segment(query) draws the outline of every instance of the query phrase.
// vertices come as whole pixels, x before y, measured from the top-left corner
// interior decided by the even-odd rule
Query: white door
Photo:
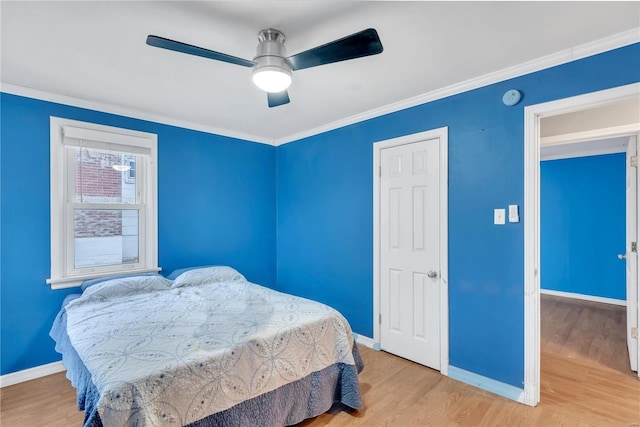
[[[436,138],[382,149],[380,155],[380,330],[381,349],[435,369],[440,369],[440,244],[440,182],[439,160],[440,139]]]
[[[637,170],[637,166],[632,166],[632,159],[637,157],[637,136],[631,136],[627,145],[626,175],[626,253],[619,257],[624,257],[626,264],[626,269],[627,333],[627,340],[631,369],[638,372],[638,361],[639,347],[637,334],[639,310],[638,309],[638,258],[637,247],[633,249],[632,244],[637,246],[638,236],[638,196],[639,180]]]

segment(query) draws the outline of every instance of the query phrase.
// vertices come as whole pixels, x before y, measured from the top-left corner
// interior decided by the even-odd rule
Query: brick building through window
[[[138,262],[138,220],[136,211],[107,209],[74,209],[75,265],[79,267]],[[135,173],[129,172],[135,169],[135,156],[118,153],[113,153],[76,146],[74,155],[75,201],[79,203],[99,204],[104,203],[135,203]]]

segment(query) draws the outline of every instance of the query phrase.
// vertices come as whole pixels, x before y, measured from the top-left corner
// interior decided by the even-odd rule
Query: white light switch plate
[[[519,222],[518,205],[509,205],[509,222],[511,223],[515,223]]]
[[[506,210],[504,209],[494,209],[494,224],[499,225],[503,225],[505,224]]]

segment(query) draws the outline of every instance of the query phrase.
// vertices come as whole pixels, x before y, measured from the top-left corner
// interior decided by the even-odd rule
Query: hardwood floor
[[[541,295],[541,353],[561,356],[567,359],[585,362],[591,362],[616,371],[621,374],[637,378],[637,374],[630,369],[626,339],[626,308],[622,306],[585,301],[547,295]]]
[[[541,294],[541,405],[561,414],[578,413],[596,425],[615,425],[640,426],[640,382],[635,371],[631,371],[626,341],[626,308],[621,306],[577,300]]]
[[[624,340],[625,314],[623,307],[581,302],[574,304],[556,297],[542,296],[541,377],[541,403],[534,409],[443,376],[437,372],[393,355],[360,347],[366,368],[360,376],[364,408],[355,412],[336,408],[313,419],[302,422],[298,427],[343,426],[525,426],[640,426],[640,382],[629,368]],[[4,427],[68,427],[81,425],[84,416],[76,410],[75,392],[62,372],[50,376],[4,388],[0,392],[1,405],[0,424]]]
[[[77,410],[75,390],[65,376],[65,371],[0,389],[0,426],[5,427],[81,427],[83,422],[83,413]]]

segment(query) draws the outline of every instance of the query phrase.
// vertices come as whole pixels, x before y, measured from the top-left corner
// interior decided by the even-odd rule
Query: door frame
[[[380,305],[381,301],[380,290],[380,190],[381,185],[380,168],[381,151],[384,149],[432,139],[439,138],[439,163],[440,243],[440,263],[438,267],[440,272],[440,372],[444,375],[448,375],[449,358],[448,283],[448,126],[396,138],[373,142],[373,274],[373,315],[374,348],[380,349]]]
[[[614,88],[544,103],[524,107],[524,273],[524,403],[534,407],[540,400],[540,278],[539,274],[540,262],[540,118],[593,108],[635,97],[640,96],[640,82]],[[620,126],[620,136],[632,133],[637,127]]]
[[[627,332],[626,336],[627,346],[630,354],[632,347],[635,352],[635,360],[630,361],[632,369],[635,364],[636,374],[640,380],[640,341],[637,336],[637,332],[640,316],[640,308],[638,304],[640,300],[640,280],[638,276],[640,264],[637,251],[632,256],[632,242],[635,241],[637,246],[638,237],[640,233],[640,218],[638,210],[638,184],[640,181],[640,175],[636,164],[634,178],[629,172],[631,169],[631,158],[635,155],[636,161],[639,153],[638,147],[640,138],[640,129],[639,132],[632,135],[628,139],[625,156],[625,160],[629,162],[625,166],[626,189],[625,206],[626,216],[625,245],[624,249],[626,277],[626,290],[635,294],[635,300],[631,305],[629,302],[629,294],[626,295]],[[633,337],[632,328],[636,327],[636,337],[635,348],[633,348]],[[633,151],[629,151],[633,140]],[[630,264],[630,260],[635,260],[635,264]],[[629,313],[636,319],[630,319]],[[628,274],[634,270],[634,275]],[[635,274],[635,284],[632,280]],[[632,217],[635,212],[635,218]],[[629,206],[633,206],[632,210]]]

